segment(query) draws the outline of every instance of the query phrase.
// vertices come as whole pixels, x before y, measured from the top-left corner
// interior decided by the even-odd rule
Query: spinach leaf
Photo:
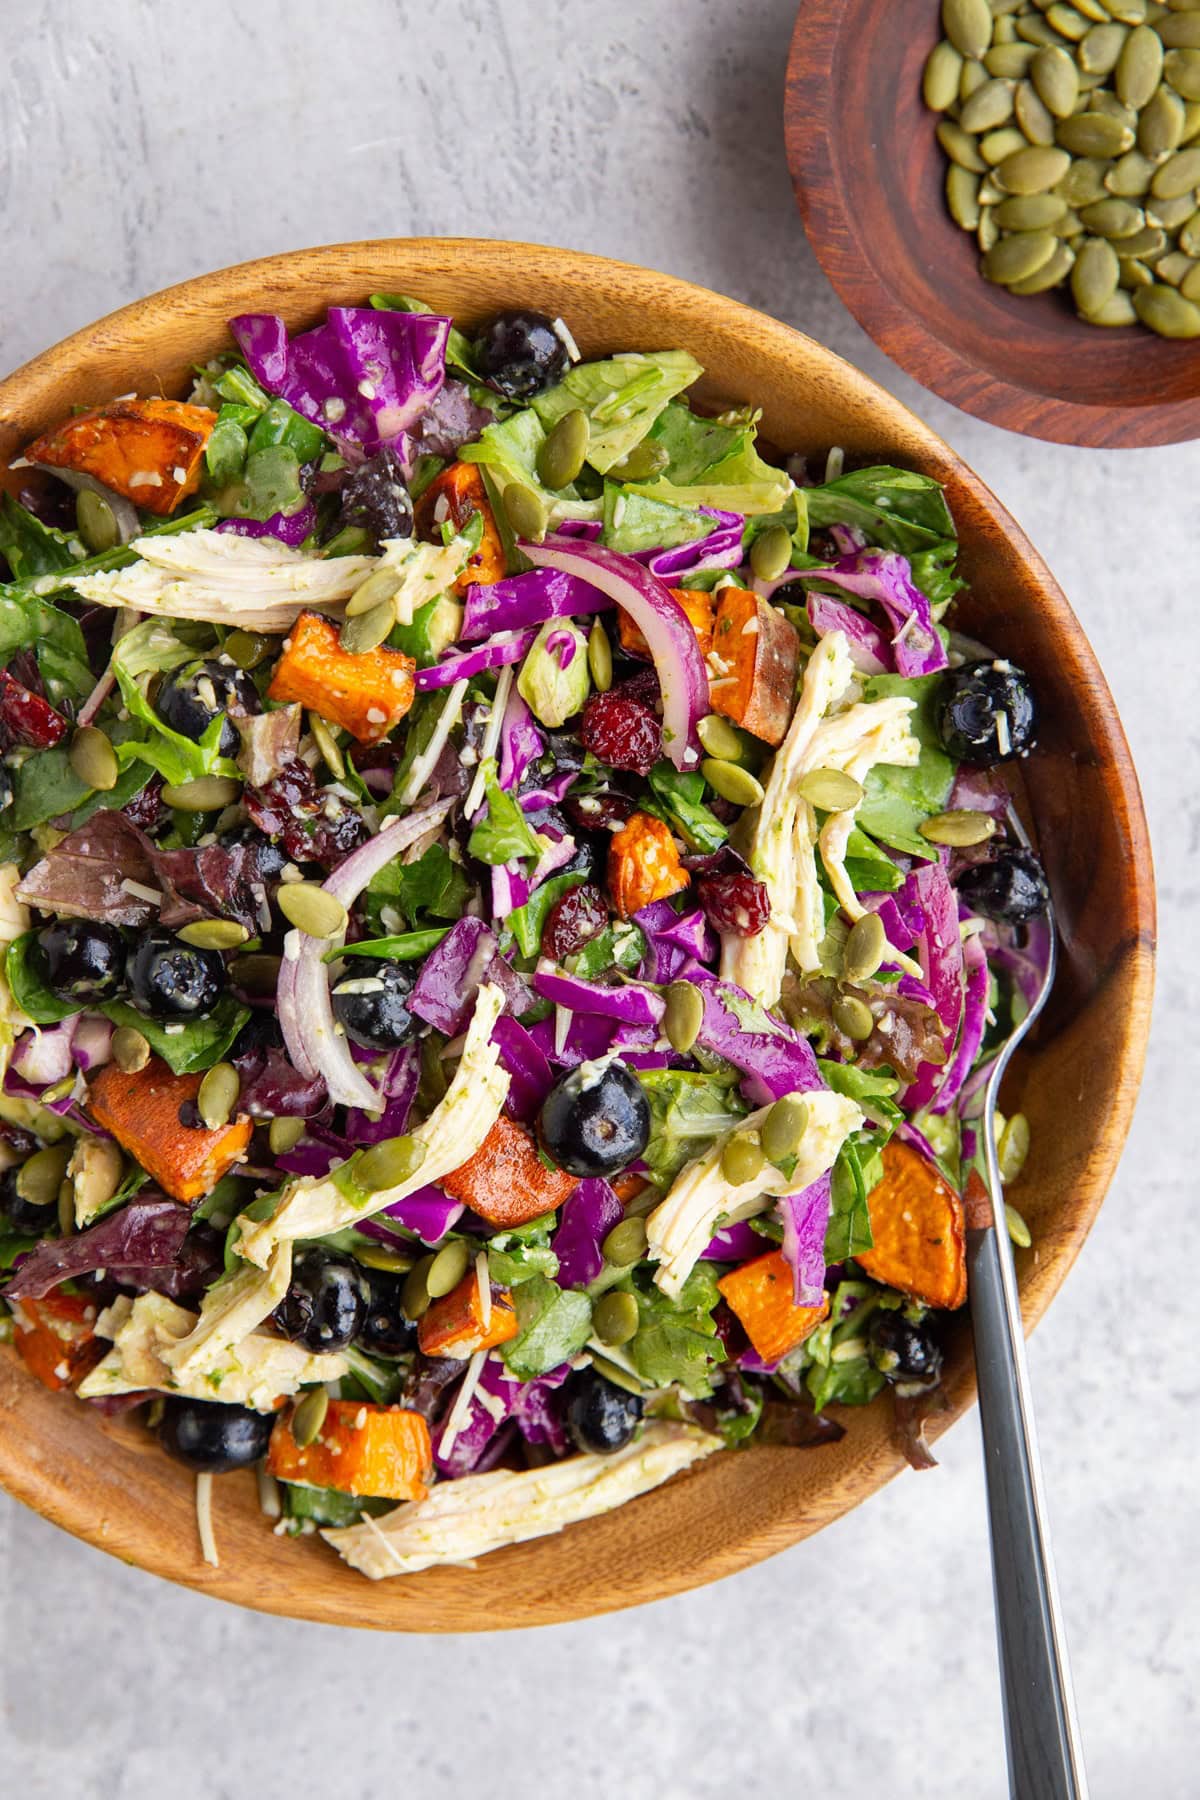
[[[29,581],[57,573],[80,562],[86,549],[79,540],[72,540],[64,533],[46,525],[7,492],[0,499],[0,551],[17,581]]]
[[[61,744],[29,756],[14,773],[11,823],[16,830],[23,831],[70,812],[85,800],[91,791],[70,766],[67,747]]]
[[[642,1157],[656,1184],[667,1186],[686,1164],[705,1154],[720,1136],[737,1125],[748,1109],[736,1087],[737,1073],[726,1076],[669,1069],[636,1071],[651,1108],[651,1136]]]
[[[460,865],[452,861],[444,845],[434,844],[419,859],[411,864],[389,863],[371,879],[365,894],[365,908],[370,928],[379,933],[384,908],[391,906],[414,931],[424,915],[454,920],[461,916],[470,892],[469,884]]]
[[[917,702],[916,710],[909,715],[911,728],[920,745],[920,760],[913,768],[878,763],[865,778],[865,797],[857,816],[859,827],[892,848],[932,861],[936,849],[918,833],[919,824],[943,809],[953,783],[956,766],[941,745],[936,722],[936,700],[943,677],[936,675],[907,678],[896,675],[878,675],[867,680],[864,690],[867,701],[892,695],[907,695]]]
[[[344,1528],[356,1524],[364,1514],[375,1516],[388,1510],[395,1503],[351,1495],[336,1489],[325,1489],[284,1482],[280,1484],[282,1493],[284,1516],[288,1523],[289,1535],[299,1535],[308,1524],[324,1528]]]
[[[839,1262],[873,1246],[873,1236],[868,1205],[868,1194],[883,1176],[883,1163],[872,1134],[860,1131],[852,1134],[843,1144],[833,1168],[831,1188],[831,1211],[825,1245],[826,1263]]]
[[[208,1017],[170,1025],[151,1019],[124,1002],[117,1000],[102,1003],[96,1008],[118,1026],[130,1026],[137,1029],[177,1075],[206,1070],[223,1057],[250,1016],[250,1009],[241,1005],[230,995],[225,994]]]
[[[485,814],[472,830],[468,843],[469,854],[491,866],[500,866],[517,859],[530,858],[536,863],[542,855],[542,849],[517,801],[498,785],[496,760],[490,757],[483,766],[487,803]]]
[[[360,941],[331,950],[322,957],[323,962],[333,962],[343,957],[367,956],[374,958],[386,958],[399,961],[413,961],[425,957],[446,936],[449,926]]]
[[[546,919],[552,907],[563,894],[584,883],[587,878],[582,871],[550,877],[538,886],[525,904],[511,912],[503,922],[512,934],[522,954],[532,957],[538,953]]]
[[[513,1299],[519,1328],[517,1336],[504,1345],[501,1354],[508,1367],[522,1380],[530,1380],[548,1372],[582,1349],[591,1333],[591,1303],[584,1293],[560,1288],[544,1274],[534,1274],[514,1288]]]
[[[665,759],[651,770],[648,778],[653,800],[643,801],[643,809],[660,818],[683,838],[690,850],[696,853],[710,853],[720,848],[728,839],[728,829],[703,802],[706,788],[705,778],[697,771],[681,772]]]
[[[658,1387],[677,1382],[690,1394],[701,1399],[712,1391],[712,1371],[725,1357],[712,1315],[719,1297],[716,1272],[710,1264],[700,1262],[692,1269],[677,1299],[671,1300],[655,1287],[648,1270],[638,1270],[628,1284],[636,1299],[639,1313],[639,1329],[627,1347],[628,1357],[644,1380]]]
[[[844,474],[834,481],[806,490],[810,525],[818,530],[834,523],[861,528],[871,545],[912,555],[956,538],[956,530],[941,484],[929,476],[887,465],[878,465]]]
[[[54,994],[38,972],[35,960],[36,932],[27,932],[9,944],[5,958],[5,977],[14,1000],[35,1024],[50,1024],[79,1013],[83,1004],[77,1000],[64,1000]]]
[[[36,577],[22,578],[0,589],[0,603],[45,598],[47,594],[70,588],[78,576],[104,572],[129,566],[138,559],[138,552],[130,545],[116,547]],[[145,527],[140,535],[145,537],[174,536],[193,529],[213,527],[219,516],[211,506],[201,505],[191,511]],[[37,593],[32,587],[36,579]]]
[[[885,854],[857,824],[852,829],[847,845],[845,865],[848,878],[857,893],[894,891],[903,884],[904,875],[893,860]]]
[[[628,972],[637,969],[645,956],[646,948],[644,935],[639,927],[631,922],[620,922],[607,928],[568,959],[564,965],[570,974],[586,979],[593,979],[615,966]]]

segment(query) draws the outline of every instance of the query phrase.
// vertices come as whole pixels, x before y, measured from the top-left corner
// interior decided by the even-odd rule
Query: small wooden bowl
[[[880,347],[915,380],[969,413],[1026,435],[1083,446],[1140,447],[1186,441],[1200,435],[1200,343],[1161,340],[1140,326],[1112,329],[1083,324],[1061,292],[1021,299],[982,279],[975,239],[952,222],[943,197],[946,160],[920,92],[924,61],[941,34],[938,0],[802,0],[786,72],[785,129],[789,164],[810,244],[840,298]]]
[[[687,347],[705,366],[704,397],[759,406],[771,441],[818,456],[836,442],[856,461],[886,460],[923,469],[947,484],[972,593],[960,607],[961,624],[1030,668],[1043,705],[1042,745],[1027,766],[1028,789],[1065,931],[1065,966],[1051,1015],[1010,1096],[1031,1118],[1033,1150],[1015,1200],[1032,1225],[1037,1251],[1019,1257],[1025,1321],[1035,1323],[1064,1278],[1098,1209],[1125,1137],[1142,1066],[1151,989],[1154,904],[1149,848],[1137,783],[1111,697],[1082,631],[1042,561],[982,483],[944,444],[886,392],[818,344],[730,300],[653,272],[565,251],[496,242],[412,240],[313,248],[204,276],[127,307],[44,354],[0,385],[0,470],[34,436],[71,410],[127,391],[185,393],[192,366],[226,345],[225,320],[247,310],[279,310],[293,329],[381,288],[417,294],[469,326],[499,307],[524,302],[567,320],[586,357],[631,348]],[[260,1513],[251,1474],[219,1479],[213,1510],[222,1566],[207,1568],[198,1551],[192,1479],[144,1430],[42,1388],[8,1348],[0,1352],[0,1481],[17,1497],[88,1542],[153,1572],[261,1611],[383,1629],[463,1631],[550,1623],[652,1600],[738,1570],[812,1533],[865,1498],[905,1466],[891,1442],[887,1402],[846,1414],[844,1440],[823,1450],[760,1449],[721,1456],[619,1512],[484,1559],[476,1571],[448,1568],[373,1584],[347,1569],[316,1539],[277,1539]],[[961,1315],[950,1329],[945,1412],[934,1433],[962,1414],[974,1396],[969,1334]]]

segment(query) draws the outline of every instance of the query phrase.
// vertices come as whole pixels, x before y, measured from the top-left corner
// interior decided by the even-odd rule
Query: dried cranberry
[[[609,912],[603,893],[596,887],[584,884],[566,892],[551,907],[544,925],[542,937],[542,950],[545,955],[560,963],[601,933],[609,923]]]
[[[661,685],[656,669],[652,667],[640,668],[617,683],[612,691],[626,697],[635,699],[652,708],[660,707],[661,701]]]
[[[635,809],[635,802],[631,797],[619,792],[607,792],[566,798],[564,810],[571,821],[580,831],[616,830],[626,823]]]
[[[56,746],[68,732],[67,719],[44,699],[23,685],[5,669],[0,671],[0,727],[8,739],[41,750]]]
[[[413,507],[406,483],[404,464],[394,448],[386,446],[346,477],[341,490],[340,528],[355,526],[365,530],[379,543],[386,539],[410,537],[413,529]]]
[[[771,909],[767,887],[748,873],[732,873],[699,879],[696,885],[697,896],[707,921],[719,932],[744,937],[751,937],[761,932],[770,918]]]
[[[279,840],[287,856],[296,863],[316,862],[330,869],[366,838],[367,832],[360,815],[340,798],[318,789],[311,771],[303,761],[295,758],[271,781],[258,789],[248,787],[245,791],[245,806],[253,823],[269,837]]]
[[[613,689],[606,693],[592,695],[583,712],[581,735],[584,746],[601,761],[612,767],[646,775],[662,757],[662,728],[659,719],[647,704],[621,689]]]

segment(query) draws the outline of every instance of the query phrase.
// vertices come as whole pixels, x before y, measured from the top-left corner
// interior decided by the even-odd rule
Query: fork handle
[[[1074,1714],[1063,1628],[1043,1514],[1041,1481],[1016,1287],[999,1245],[994,1225],[967,1231],[969,1287],[985,1465],[1002,1692],[1010,1788],[1014,1800],[1086,1800],[1087,1787]]]

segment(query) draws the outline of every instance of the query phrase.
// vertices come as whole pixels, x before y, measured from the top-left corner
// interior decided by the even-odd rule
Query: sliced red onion
[[[552,535],[541,544],[523,543],[519,546],[534,564],[556,568],[596,587],[628,612],[646,640],[660,681],[663,705],[663,741],[665,754],[681,770],[694,766],[701,756],[695,734],[697,723],[709,710],[708,675],[691,623],[664,583],[633,558],[595,545]]]
[[[414,682],[418,691],[440,689],[490,670],[520,661],[527,653],[537,634],[532,630],[499,634],[474,650],[456,654],[437,664],[415,671]]]
[[[380,1110],[380,1096],[353,1061],[346,1038],[336,1032],[327,969],[322,959],[331,943],[294,931],[288,933],[277,991],[279,1018],[288,1052],[296,1068],[306,1077],[324,1076],[332,1102],[366,1110]],[[453,802],[448,799],[389,823],[375,837],[349,855],[323,884],[326,891],[349,909],[375,874],[445,818]]]
[[[102,1016],[88,1014],[79,1019],[71,1045],[72,1055],[76,1066],[85,1072],[98,1068],[111,1059],[111,1044],[114,1028],[111,1022]]]

